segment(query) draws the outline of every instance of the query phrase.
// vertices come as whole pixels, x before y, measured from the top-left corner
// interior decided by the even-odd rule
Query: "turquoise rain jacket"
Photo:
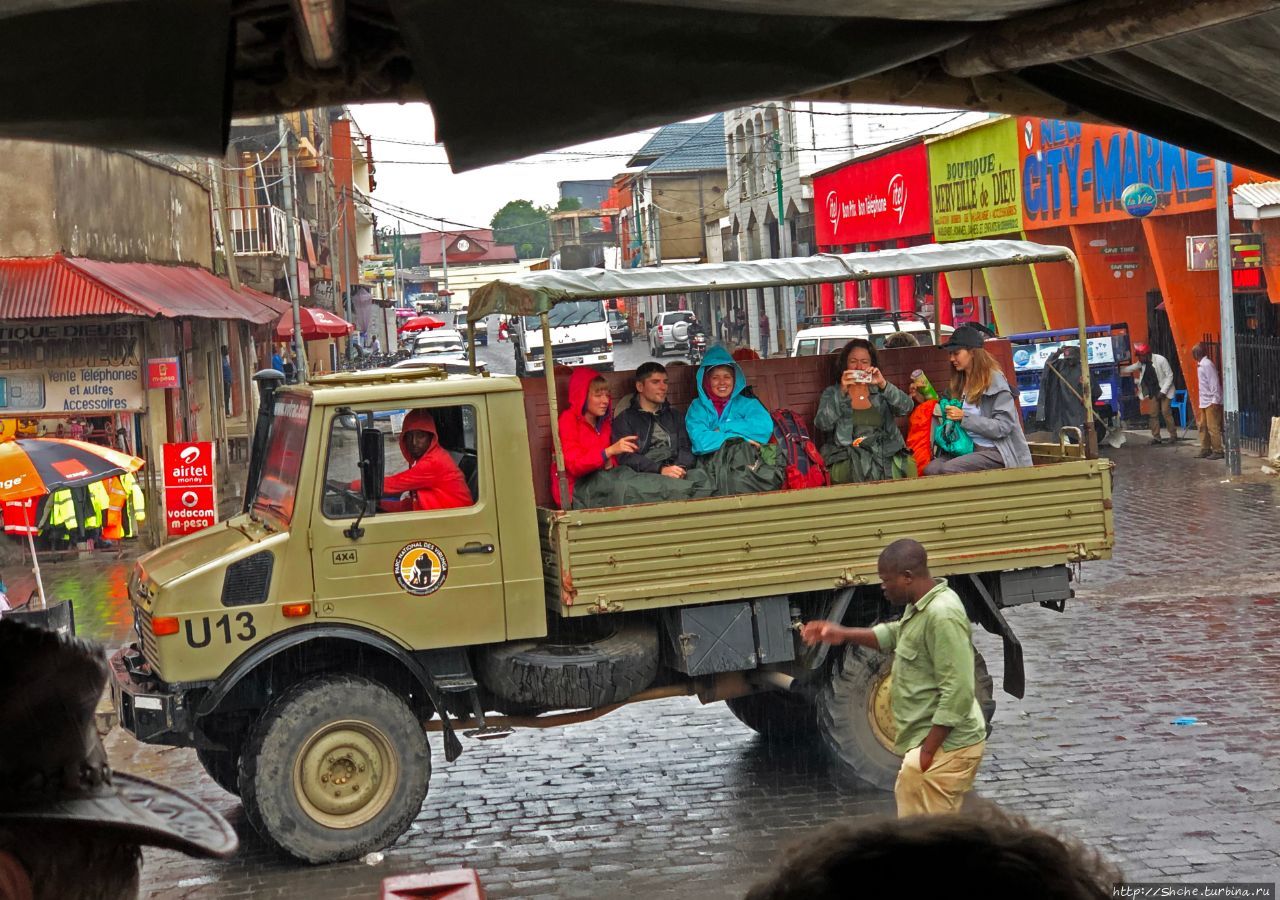
[[[695,455],[703,455],[715,452],[729,439],[741,438],[765,444],[772,438],[774,425],[771,415],[761,402],[753,396],[741,396],[747,386],[743,371],[722,346],[715,346],[708,351],[697,373],[696,382],[698,397],[691,405],[686,415],[686,426]],[[722,414],[718,414],[714,405],[705,392],[704,380],[710,369],[723,365],[732,366],[735,376],[734,390]]]

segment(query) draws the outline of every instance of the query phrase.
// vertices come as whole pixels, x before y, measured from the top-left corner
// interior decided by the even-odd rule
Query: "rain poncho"
[[[717,346],[710,349],[698,370],[696,380],[698,397],[691,405],[686,415],[685,422],[694,453],[700,456],[715,452],[728,440],[735,437],[763,444],[769,441],[773,433],[773,421],[767,409],[752,395],[743,393],[747,387],[745,375],[723,347]],[[705,378],[713,368],[726,365],[732,367],[735,378],[734,389],[723,410],[719,413],[704,386]]]
[[[419,409],[410,411],[405,417],[400,438],[401,451],[409,465],[405,471],[388,476],[384,479],[383,492],[396,497],[407,492],[412,496],[403,500],[383,500],[379,507],[385,511],[401,511],[454,508],[470,506],[474,502],[463,474],[448,452],[440,445],[435,422],[428,411]],[[431,435],[431,442],[427,451],[416,460],[411,457],[407,442],[407,434],[414,431],[425,431]]]
[[[854,410],[847,394],[837,384],[826,388],[820,398],[815,419],[815,426],[832,436],[820,451],[830,471],[833,483],[865,482],[913,476],[913,459],[908,451],[895,417],[908,414],[912,408],[912,400],[893,384],[887,382],[883,390],[873,385],[869,391],[870,407],[866,410]]]

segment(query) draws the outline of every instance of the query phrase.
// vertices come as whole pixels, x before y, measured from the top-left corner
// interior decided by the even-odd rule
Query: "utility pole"
[[[1220,310],[1221,381],[1224,410],[1223,440],[1226,464],[1230,475],[1237,476],[1241,474],[1239,403],[1234,314],[1234,298],[1229,220],[1229,184],[1225,163],[1221,160],[1214,160],[1217,238],[1218,278]]]
[[[778,258],[785,258],[788,254],[785,227],[786,223],[784,205],[781,138],[779,130],[773,131],[773,152],[775,168],[775,185],[777,202]],[[774,288],[775,306],[778,322],[776,333],[779,353],[784,353],[787,345],[787,335],[791,333],[793,303],[784,295],[785,287]]]
[[[448,292],[448,276],[447,245],[446,234],[444,229],[445,221],[440,219],[440,226],[441,257],[442,273],[442,291]],[[449,295],[445,293],[446,311],[449,305]]]
[[[287,245],[286,280],[291,304],[294,330],[293,341],[296,371],[300,382],[305,383],[307,379],[307,358],[301,326],[297,276],[297,241],[292,169],[290,161],[289,127],[283,115],[277,119],[280,142],[282,189],[282,196],[286,218]]]

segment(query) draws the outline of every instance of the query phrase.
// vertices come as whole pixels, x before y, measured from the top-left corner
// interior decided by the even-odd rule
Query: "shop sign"
[[[1026,117],[1019,119],[1019,147],[1024,215],[1028,228],[1054,224],[1077,224],[1121,219],[1149,212],[1156,215],[1210,208],[1213,200],[1213,160],[1201,154],[1123,128]],[[1262,177],[1243,169],[1228,166],[1228,180],[1246,181]],[[1138,204],[1136,209],[1127,208],[1126,201]],[[1142,212],[1144,206],[1155,207]]]
[[[165,443],[162,449],[165,515],[168,535],[181,536],[209,527],[217,522],[216,494],[214,476],[215,467],[214,446],[212,442]]]
[[[891,153],[853,162],[835,171],[814,178],[814,196],[819,209],[815,216],[816,243],[824,247],[834,247],[930,234],[931,227],[928,187],[928,158],[922,143]]]
[[[93,415],[143,411],[144,399],[138,323],[87,323],[74,321],[52,324],[0,325],[0,396],[0,410],[36,414]]]
[[[179,357],[166,357],[164,358],[155,358],[147,360],[147,369],[146,388],[151,389],[181,389]]]
[[[1019,185],[1017,121],[1008,118],[970,128],[927,143],[932,203],[933,231],[937,241],[961,240],[1020,233],[1022,226]]]
[[[1229,235],[1232,255],[1232,269],[1254,269],[1261,268],[1263,264],[1263,247],[1262,236],[1257,234],[1246,233]],[[1218,267],[1217,235],[1187,236],[1186,238],[1188,271],[1216,271]]]
[[[1108,269],[1116,279],[1124,278],[1133,279],[1140,266],[1138,249],[1136,245],[1103,246],[1100,251],[1106,261]]]
[[[1057,350],[1064,346],[1079,346],[1078,338],[1059,342],[1046,342],[1015,346],[1013,353],[1013,362],[1016,371],[1041,371],[1048,360]],[[1086,343],[1089,365],[1111,364],[1115,362],[1113,341],[1110,336],[1090,337]]]

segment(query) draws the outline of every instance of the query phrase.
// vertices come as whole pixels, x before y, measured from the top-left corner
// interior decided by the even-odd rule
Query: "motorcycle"
[[[701,332],[697,332],[690,337],[688,343],[688,358],[690,365],[696,366],[700,365],[707,351],[708,343],[706,335]]]

